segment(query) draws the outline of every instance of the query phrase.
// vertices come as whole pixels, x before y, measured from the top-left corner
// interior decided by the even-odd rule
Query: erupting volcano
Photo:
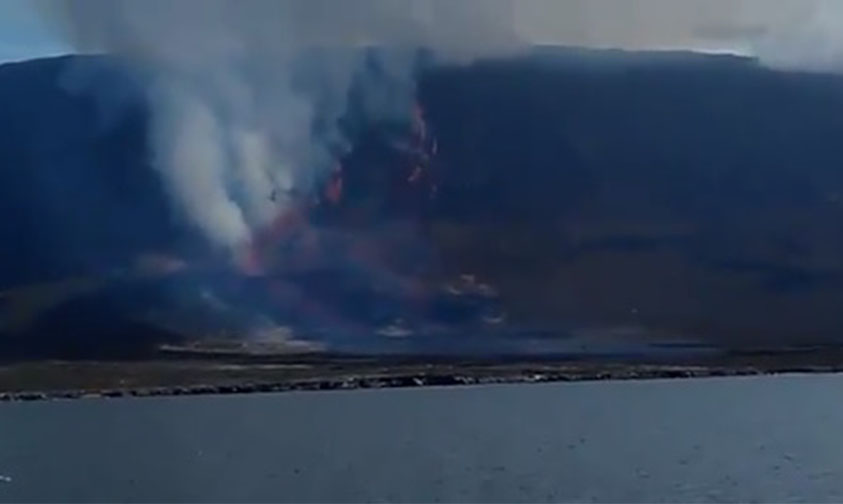
[[[120,88],[122,69],[105,57],[55,59],[0,67],[7,103],[0,110],[16,128],[0,138],[0,153],[7,162],[0,172],[1,204],[9,218],[0,222],[4,245],[0,250],[0,341],[6,355],[136,355],[210,342],[270,345],[301,351],[292,341],[304,340],[321,350],[352,353],[582,353],[595,345],[621,352],[666,341],[740,345],[838,341],[843,321],[837,308],[843,300],[840,221],[839,114],[843,85],[839,76],[771,70],[747,59],[728,56],[593,53],[547,49],[526,57],[478,62],[469,66],[434,64],[420,68],[410,95],[399,94],[387,113],[351,92],[343,115],[313,113],[332,156],[318,157],[301,186],[278,182],[233,187],[227,195],[246,212],[257,209],[247,237],[230,249],[210,242],[207,230],[188,217],[149,153],[150,108],[142,93],[104,128],[98,115],[105,91]],[[85,65],[102,82],[86,94],[73,94],[57,85],[69,66]],[[708,103],[735,103],[713,117]],[[264,161],[261,148],[246,159]],[[339,129],[345,142],[330,143]],[[751,113],[736,104],[751,100]],[[338,125],[322,126],[323,115]]]
[[[437,143],[420,104],[414,102],[407,124],[384,128],[374,124],[362,135],[359,144],[336,163],[335,167],[312,195],[291,195],[292,202],[267,226],[259,231],[238,257],[237,268],[251,286],[264,292],[271,306],[265,313],[281,314],[280,323],[292,317],[294,323],[336,333],[352,333],[357,338],[379,332],[386,334],[409,334],[417,330],[451,331],[466,324],[501,319],[488,317],[496,295],[488,288],[482,296],[469,295],[448,288],[431,247],[428,227],[430,210],[435,201],[437,186]]]
[[[390,152],[386,160],[360,158],[355,150],[336,162],[334,168],[313,195],[294,194],[290,196],[292,203],[281,211],[268,226],[258,231],[241,255],[240,267],[246,275],[266,274],[277,268],[288,268],[291,263],[307,269],[309,264],[318,263],[319,257],[325,253],[322,233],[326,230],[334,231],[365,227],[375,227],[384,221],[397,218],[407,222],[420,222],[436,193],[436,181],[432,172],[437,149],[435,137],[430,136],[422,105],[414,103],[410,123],[398,138],[376,138],[367,141],[383,143],[375,148]],[[349,245],[349,252],[369,250],[373,247]],[[348,236],[352,243],[356,236]],[[371,198],[382,198],[379,203]]]

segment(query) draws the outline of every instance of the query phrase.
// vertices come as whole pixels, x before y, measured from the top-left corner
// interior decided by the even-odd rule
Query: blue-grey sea
[[[486,502],[603,501],[608,502],[843,501],[843,375],[793,375],[789,376],[516,385],[130,399],[94,399],[0,404],[0,501],[105,501]]]

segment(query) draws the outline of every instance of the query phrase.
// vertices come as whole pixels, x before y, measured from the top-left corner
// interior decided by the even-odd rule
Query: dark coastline
[[[525,383],[724,377],[800,373],[843,373],[843,349],[814,348],[777,350],[736,350],[705,357],[692,357],[669,361],[643,358],[627,359],[612,357],[584,359],[573,356],[534,358],[505,357],[478,359],[415,357],[359,357],[313,355],[266,357],[232,357],[184,359],[165,358],[145,361],[35,361],[0,364],[0,402],[63,399],[264,393],[294,391],[338,390]]]

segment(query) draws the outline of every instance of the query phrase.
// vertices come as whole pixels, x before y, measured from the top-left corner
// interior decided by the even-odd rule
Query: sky
[[[795,61],[801,64],[839,69],[843,64],[843,0],[513,0],[517,32],[529,43],[570,45],[592,47],[620,47],[630,49],[684,49],[757,55],[771,63],[791,64]],[[54,25],[49,28],[42,15],[64,2],[86,5],[108,5],[112,2],[61,0],[0,0],[0,62],[27,59],[71,52],[66,30],[67,26]],[[504,4],[509,0],[467,0],[465,5],[482,6],[485,11],[489,5]],[[209,0],[188,1],[174,0],[179,6],[194,5],[206,6]],[[477,34],[459,29],[463,39],[477,38]],[[133,11],[150,1],[138,0],[131,5]],[[370,0],[389,3],[396,0]],[[258,5],[261,0],[246,0]],[[163,1],[165,6],[174,2]]]
[[[618,46],[647,46],[666,49],[694,45],[700,50],[713,49],[699,44],[698,40],[693,43],[685,37],[686,19],[689,9],[685,8],[688,1],[682,0],[676,4],[674,0],[648,0],[630,4],[631,12],[606,14],[602,7],[608,7],[613,11],[618,10],[616,0],[608,0],[608,5],[599,5],[606,0],[560,0],[536,0],[520,0],[518,10],[523,22],[529,26],[533,43],[571,43],[575,45]],[[39,0],[0,0],[0,62],[15,61],[67,53],[72,50],[56,31],[50,31],[35,6]],[[648,21],[653,21],[651,13],[657,11],[666,22],[658,22],[660,29],[635,30],[633,37],[623,28],[640,23],[628,23],[637,11],[644,13]],[[665,27],[676,26],[678,33],[667,33],[670,43],[665,43]],[[642,37],[642,33],[659,32],[658,36],[652,40]],[[653,4],[650,9],[642,8],[647,3]],[[694,10],[693,17],[698,18],[700,12]],[[723,0],[713,0],[713,4],[720,4]],[[725,48],[727,52],[738,47]],[[582,31],[582,26],[587,26],[587,31]],[[547,15],[553,12],[560,15]]]
[[[0,63],[4,62],[24,60],[38,57],[51,56],[70,52],[70,50],[55,34],[50,32],[34,7],[32,0],[0,0]]]

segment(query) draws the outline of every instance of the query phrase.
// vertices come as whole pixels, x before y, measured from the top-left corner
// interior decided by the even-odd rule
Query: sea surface
[[[400,501],[426,502],[603,501],[607,502],[800,501],[843,501],[843,375],[793,375],[789,376],[429,388],[134,399],[94,399],[0,404],[0,501],[294,501],[329,502]]]

